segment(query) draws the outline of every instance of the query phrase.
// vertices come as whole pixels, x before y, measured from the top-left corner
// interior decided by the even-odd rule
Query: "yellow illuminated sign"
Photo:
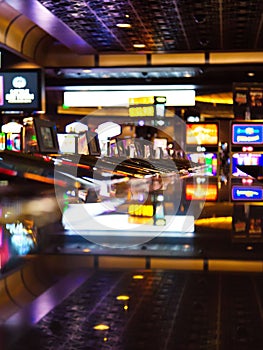
[[[155,109],[154,106],[137,106],[133,107],[129,107],[129,116],[132,117],[154,117],[155,113]]]
[[[146,97],[141,97],[129,98],[129,105],[149,105],[154,104],[154,96],[148,96]]]
[[[132,204],[131,204],[128,209],[128,211],[129,215],[134,216],[147,217],[151,217],[155,214],[154,213],[153,205]]]

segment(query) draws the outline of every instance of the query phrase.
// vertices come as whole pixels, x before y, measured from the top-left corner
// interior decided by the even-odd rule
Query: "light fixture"
[[[116,26],[120,28],[131,28],[131,24],[127,23],[117,23]]]
[[[145,46],[145,44],[141,44],[137,43],[139,44],[134,44],[133,47],[136,48],[144,48]]]
[[[255,75],[255,73],[253,72],[248,72],[247,76],[248,75],[250,77],[256,76]]]
[[[94,330],[103,331],[109,330],[110,327],[107,325],[103,324],[99,324],[93,327]]]
[[[115,298],[119,301],[126,301],[130,299],[131,298],[127,295],[120,295]]]
[[[140,280],[144,279],[144,276],[142,275],[133,275],[133,279]]]

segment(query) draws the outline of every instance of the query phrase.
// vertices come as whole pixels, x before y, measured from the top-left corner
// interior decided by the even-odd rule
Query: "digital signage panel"
[[[43,84],[42,73],[39,69],[33,70],[16,70],[0,71],[0,112],[34,112],[43,111],[44,99],[44,88]]]

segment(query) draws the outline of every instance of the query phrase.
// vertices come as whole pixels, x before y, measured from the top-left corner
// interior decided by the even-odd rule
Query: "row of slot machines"
[[[263,241],[263,223],[262,208],[261,204],[263,199],[263,183],[260,178],[263,174],[263,121],[258,120],[256,121],[251,121],[233,122],[231,126],[231,141],[230,150],[232,175],[231,178],[231,197],[234,203],[232,228],[233,226],[233,238],[238,241],[243,240],[251,242]]]
[[[199,123],[186,125],[186,143],[187,157],[192,161],[196,163],[206,165],[203,175],[219,176],[224,171],[223,167],[227,166],[227,174],[231,184],[231,194],[230,201],[258,202],[263,200],[263,195],[262,184],[258,181],[258,177],[263,175],[263,121],[234,121],[230,123],[230,134],[229,149],[219,148],[218,135],[219,137],[219,125],[215,123]]]
[[[263,240],[263,216],[262,214],[263,186],[263,121],[257,120],[245,121],[232,121],[230,124],[229,144],[227,148],[219,147],[219,125],[216,123],[195,123],[186,125],[186,153],[188,158],[193,162],[205,165],[205,169],[201,177],[193,184],[187,178],[185,186],[185,192],[186,198],[193,200],[197,198],[212,202],[219,201],[230,201],[233,205],[232,236],[234,240],[254,241],[258,242]],[[215,181],[226,174],[227,180],[226,191],[222,191],[222,181]]]

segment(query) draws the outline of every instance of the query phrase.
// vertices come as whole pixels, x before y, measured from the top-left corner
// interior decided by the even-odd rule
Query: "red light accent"
[[[242,178],[242,184],[252,184],[253,183],[253,179],[249,178],[249,179],[244,178],[243,180]]]
[[[0,173],[5,175],[12,176],[16,176],[17,174],[17,172],[13,170],[4,168],[0,168]]]

